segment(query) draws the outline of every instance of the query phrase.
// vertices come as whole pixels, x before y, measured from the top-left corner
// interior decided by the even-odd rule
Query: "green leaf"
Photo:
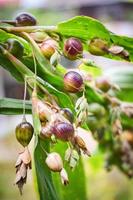
[[[128,47],[129,49],[129,47],[133,49],[133,38],[128,37],[126,36],[122,36],[116,35],[112,33],[110,33],[111,38],[113,41],[113,42],[118,44],[119,45],[123,45],[121,46]]]
[[[77,37],[86,40],[92,39],[94,37],[98,37],[104,39],[106,39],[108,41],[110,40],[110,36],[109,32],[104,26],[104,25],[97,20],[90,17],[82,16],[77,16],[67,21],[59,23],[57,27],[57,32],[58,32],[62,35],[69,37],[70,36]]]
[[[38,189],[40,200],[59,200],[59,199],[55,190],[52,180],[51,172],[45,163],[46,155],[46,153],[42,150],[45,149],[48,153],[49,151],[49,142],[47,140],[43,140],[39,138],[38,137],[38,142],[36,148],[35,146],[34,155],[34,161],[36,173],[37,179]]]
[[[37,44],[27,33],[23,33],[23,35],[31,44],[36,58],[39,64],[38,68],[39,67],[40,69],[39,70],[43,73],[44,77],[45,80],[49,82],[49,83],[53,85],[59,89],[63,89],[63,78],[56,75],[54,72],[50,71],[52,68],[52,67],[48,61],[43,55],[40,50]]]
[[[121,120],[123,127],[128,129],[131,128],[132,130],[133,124],[133,118],[129,118],[129,117],[123,114],[122,116],[121,114]]]
[[[60,106],[65,108],[66,107],[70,108],[73,112],[74,111],[74,107],[72,102],[69,96],[66,94],[62,92],[61,92],[45,81],[39,78],[37,78],[37,81],[41,83],[44,87],[45,88],[49,91],[49,93],[57,97],[58,99],[58,103],[59,101]]]
[[[8,33],[0,29],[0,41],[1,43],[5,43],[9,38],[13,38],[18,40],[23,44],[24,48],[24,53],[28,55],[31,51],[30,45],[29,45],[27,41],[20,37],[13,34]]]
[[[7,59],[13,64],[11,65],[15,65],[14,66],[19,73],[22,73],[20,74],[24,77],[23,78],[26,76],[34,76],[34,73],[25,65],[18,59],[10,53],[5,49],[2,47],[0,47],[2,55],[6,57],[4,58]]]
[[[131,67],[127,67],[125,68],[120,68],[122,69],[117,68],[109,70],[108,69],[107,75],[110,76],[111,80],[116,84],[120,86],[121,90],[118,92],[117,93],[118,98],[119,98],[124,101],[126,101],[133,102],[133,69]]]
[[[11,74],[17,81],[22,82],[23,82],[23,78],[21,74],[21,72],[20,74],[17,70],[9,60],[7,60],[5,56],[0,55],[0,63],[1,67],[2,67],[11,73]]]
[[[85,95],[87,99],[87,100],[90,104],[91,102],[94,103],[95,102],[100,104],[104,104],[104,100],[102,96],[98,93],[91,87],[88,85],[86,85],[85,88]]]
[[[83,165],[82,160],[80,160],[77,166],[73,172],[68,165],[69,164],[65,164],[64,167],[67,171],[68,172],[69,180],[70,182],[68,186],[63,186],[61,182],[59,174],[55,173],[52,173],[53,180],[56,187],[57,192],[59,195],[61,200],[82,200],[87,200],[86,183],[86,181],[84,169]],[[58,144],[54,146],[51,150],[54,151],[59,152],[60,156],[61,155],[63,159],[65,155],[65,151],[67,148],[68,147],[66,143],[60,142],[58,142]]]
[[[87,73],[92,76],[95,77],[102,75],[102,69],[99,67],[90,66],[83,64],[79,66],[79,69],[87,74]]]
[[[23,114],[23,102],[22,100],[14,99],[6,98],[2,98],[4,99],[0,99],[0,114],[9,115],[14,115]],[[31,102],[29,101],[25,101],[25,110],[27,114],[31,114]]]
[[[125,36],[120,36],[115,34],[111,32],[99,21],[90,17],[84,16],[77,16],[67,21],[62,22],[57,25],[57,32],[63,36],[66,37],[76,37],[86,41],[87,39],[87,41],[97,37],[106,40],[110,45],[113,44],[114,44],[122,46],[129,52],[129,60],[132,61],[133,61],[133,38],[132,38]],[[125,59],[118,56],[110,54],[106,54],[103,56],[113,59],[119,60],[123,60]],[[86,47],[88,45],[87,43]]]
[[[36,102],[37,98],[36,90],[34,90],[32,94],[32,112],[34,127],[35,140],[34,155],[34,169],[33,167],[35,178],[37,181],[37,188],[39,193],[38,194],[40,198],[40,200],[58,200],[54,186],[52,181],[51,172],[47,166],[45,162],[46,157],[47,155],[45,154],[49,153],[50,148],[50,141],[46,140],[47,139],[43,140],[39,137],[41,129],[41,123],[39,117],[38,111],[36,106]]]

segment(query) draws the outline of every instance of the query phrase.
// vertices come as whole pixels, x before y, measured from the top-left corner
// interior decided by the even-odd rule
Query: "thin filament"
[[[37,70],[37,65],[35,56],[33,48],[32,47],[32,52],[34,64],[34,69],[35,77],[34,88],[36,91],[36,84]]]
[[[24,87],[24,91],[23,104],[23,120],[25,120],[25,104],[27,91],[27,82],[25,77]]]

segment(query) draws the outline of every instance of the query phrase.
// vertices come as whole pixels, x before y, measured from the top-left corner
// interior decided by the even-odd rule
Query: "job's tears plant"
[[[129,177],[133,177],[133,135],[132,124],[133,108],[132,99],[129,99],[130,103],[124,101],[124,88],[129,89],[133,87],[132,79],[133,71],[122,73],[120,81],[118,76],[113,83],[114,74],[111,81],[104,75],[102,71],[92,60],[85,58],[84,52],[89,52],[94,55],[108,57],[108,58],[132,62],[133,60],[133,39],[125,36],[118,36],[109,31],[98,21],[89,17],[79,16],[53,26],[38,26],[36,18],[27,13],[22,13],[13,20],[0,20],[0,62],[1,66],[8,70],[16,80],[25,84],[24,100],[6,99],[0,99],[0,113],[13,115],[18,114],[23,114],[22,120],[17,126],[15,131],[17,140],[22,146],[23,150],[19,155],[16,164],[16,175],[15,184],[17,184],[22,195],[22,190],[27,178],[27,170],[31,168],[31,158],[28,146],[34,134],[35,145],[34,146],[34,162],[32,163],[34,171],[35,181],[38,187],[39,197],[42,200],[75,199],[86,199],[85,179],[81,156],[84,154],[90,156],[92,151],[88,145],[90,139],[88,139],[90,134],[98,141],[99,147],[106,155],[106,168],[110,169],[114,164],[125,174]],[[79,60],[77,68],[67,70],[62,63],[62,56],[72,61]],[[25,113],[32,113],[33,121],[33,126],[26,120]],[[26,88],[29,92],[30,100],[26,102]],[[66,189],[62,187],[59,180],[59,176],[63,185],[67,185]],[[71,169],[75,169],[72,173]]]

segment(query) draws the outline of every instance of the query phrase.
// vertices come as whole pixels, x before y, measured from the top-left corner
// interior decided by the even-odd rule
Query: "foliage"
[[[92,47],[90,46],[93,42],[93,49],[95,55],[100,52],[104,56],[112,59],[125,60],[131,62],[133,61],[133,38],[123,36],[119,36],[114,34],[108,30],[98,21],[89,17],[82,16],[78,16],[67,21],[59,23],[58,25],[53,27],[43,26],[28,26],[22,27],[4,26],[0,26],[0,62],[1,66],[8,70],[15,79],[20,82],[26,82],[32,102],[13,99],[0,99],[0,114],[12,115],[22,114],[24,109],[27,114],[32,113],[34,125],[35,138],[34,157],[34,166],[36,179],[38,187],[39,197],[41,200],[76,199],[81,199],[86,200],[85,174],[82,159],[80,159],[78,165],[73,173],[69,166],[65,164],[67,170],[70,178],[70,185],[65,188],[61,185],[58,174],[51,172],[45,162],[45,160],[50,151],[57,151],[63,158],[66,150],[66,142],[58,142],[55,146],[55,138],[43,139],[40,135],[42,123],[37,106],[40,101],[45,104],[45,108],[52,113],[50,117],[45,113],[47,119],[54,115],[53,108],[61,115],[61,108],[68,108],[72,111],[74,118],[75,130],[78,131],[79,126],[92,131],[94,137],[99,143],[99,147],[103,153],[108,152],[107,169],[115,164],[128,176],[133,176],[132,172],[130,160],[125,163],[122,162],[121,153],[124,141],[121,137],[121,133],[125,127],[129,132],[131,119],[133,115],[133,105],[121,101],[129,101],[132,102],[132,91],[133,69],[123,71],[118,75],[119,71],[114,71],[111,75],[113,82],[104,81],[109,85],[109,91],[104,91],[100,86],[96,84],[97,78],[102,76],[102,70],[91,61],[84,59],[82,54],[77,50],[78,46],[73,50],[78,54],[76,58],[80,61],[80,66],[76,69],[82,77],[84,81],[84,87],[81,87],[77,93],[73,94],[65,90],[63,78],[67,70],[62,65],[61,58],[64,53],[64,42],[70,37],[75,38],[83,44],[84,51],[89,51]],[[43,41],[37,42],[38,38],[33,37],[33,33],[37,34],[44,33],[43,40],[54,39],[58,44],[54,53],[49,60],[43,54],[40,47]],[[7,46],[7,41],[10,37],[16,39],[24,46],[24,55],[20,58],[12,54]],[[68,141],[70,147],[80,155],[81,149],[88,155],[89,153],[87,147]],[[130,91],[130,97],[126,97],[125,93]],[[133,152],[128,143],[129,153]],[[77,164],[78,158],[74,156],[74,160]],[[99,39],[97,45],[95,39]],[[116,99],[116,95],[122,100]],[[117,85],[121,88],[120,92]],[[35,91],[35,96],[32,95]],[[75,104],[77,109],[75,109]],[[86,140],[88,139],[86,135]]]

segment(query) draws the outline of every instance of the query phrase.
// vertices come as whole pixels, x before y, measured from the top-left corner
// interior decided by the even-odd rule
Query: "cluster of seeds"
[[[69,70],[63,75],[64,92],[68,93],[74,100],[76,114],[68,108],[60,108],[55,98],[50,94],[51,99],[49,100],[45,97],[44,99],[39,96],[37,88],[33,93],[36,93],[32,97],[32,102],[33,110],[37,115],[41,126],[41,130],[39,136],[42,140],[48,140],[56,145],[57,141],[67,142],[69,147],[66,149],[64,161],[65,159],[71,168],[75,168],[82,152],[90,157],[90,149],[88,149],[87,143],[79,134],[79,129],[77,129],[83,125],[88,126],[97,140],[104,143],[105,130],[111,125],[111,133],[112,131],[115,138],[114,146],[119,142],[119,149],[117,149],[117,155],[121,161],[123,165],[128,164],[128,168],[121,167],[124,172],[130,176],[133,176],[133,173],[131,169],[133,167],[132,158],[133,149],[128,137],[128,139],[124,137],[122,123],[119,115],[122,113],[129,117],[133,117],[133,108],[129,109],[131,105],[124,104],[116,98],[111,95],[110,91],[114,91],[119,90],[119,87],[115,85],[105,77],[94,78],[91,74],[85,74],[80,68]],[[88,62],[83,59],[84,55],[83,49],[84,45],[84,42],[77,38],[71,37],[63,40],[63,46],[60,45],[60,38],[53,34],[53,36],[44,32],[34,32],[30,31],[29,35],[36,43],[41,53],[47,60],[49,62],[56,67],[62,55],[71,61],[80,60],[82,65]],[[19,143],[24,147],[24,151],[19,156],[16,165],[16,178],[15,182],[18,186],[21,193],[24,182],[26,184],[27,173],[27,169],[31,167],[31,159],[28,147],[33,135],[34,129],[30,123],[26,121],[25,116],[22,121],[16,128],[16,137]],[[98,38],[93,38],[87,43],[90,54],[99,55],[111,54],[123,57],[125,59],[129,58],[128,52],[122,47],[115,45],[111,45],[105,40]],[[47,153],[49,152],[44,151],[47,156],[45,162],[51,171],[55,172],[59,172],[63,185],[67,185],[69,181],[67,173],[63,166],[63,160],[59,153],[55,152]],[[25,54],[23,45],[17,39],[9,38],[1,47],[1,51],[4,47],[10,54],[19,59]],[[31,26],[35,26],[37,23],[36,19],[31,15],[26,13],[22,13],[13,20],[12,21],[6,20],[0,21],[3,23],[7,23],[18,27]],[[92,90],[103,99],[102,103],[89,101],[86,97],[86,86],[89,85]],[[88,64],[93,66],[89,60]],[[114,149],[113,153],[116,152]],[[111,138],[110,141],[112,143]]]

